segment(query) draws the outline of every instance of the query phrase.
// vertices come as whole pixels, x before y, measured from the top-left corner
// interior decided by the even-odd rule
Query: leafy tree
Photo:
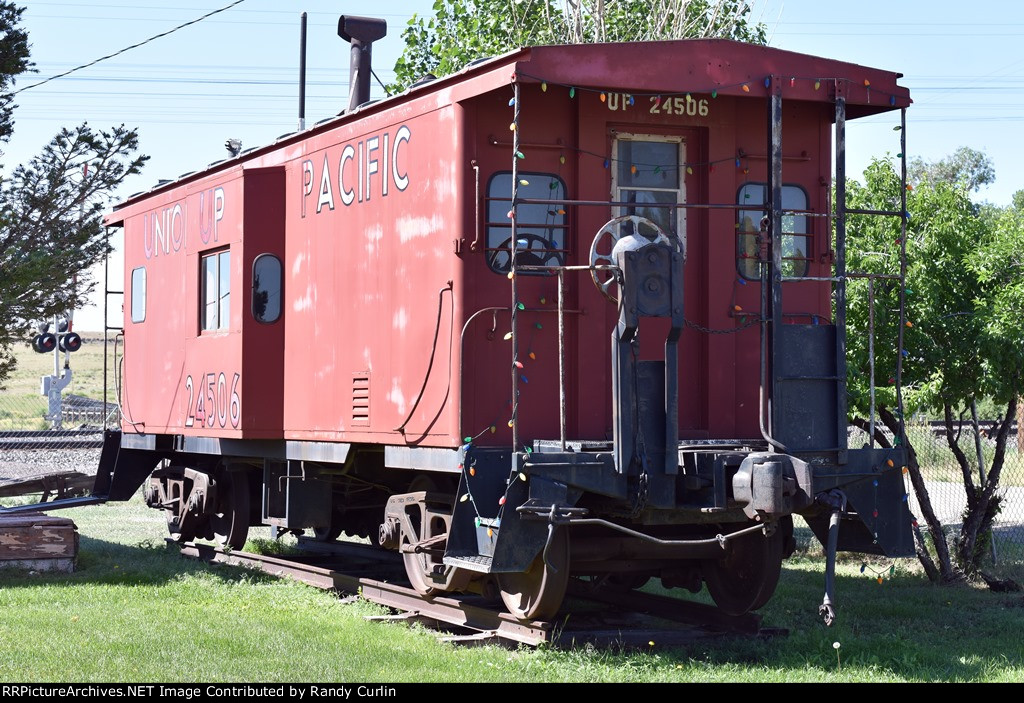
[[[1012,207],[1019,211],[1024,211],[1024,190],[1019,190],[1014,192],[1011,199]]]
[[[72,129],[63,128],[41,152],[27,164],[19,166],[0,185],[0,383],[9,376],[15,365],[11,345],[30,336],[30,320],[44,319],[76,309],[94,285],[87,281],[87,270],[107,253],[101,215],[106,196],[130,175],[137,174],[148,157],[135,155],[138,134],[122,125],[105,132],[83,124]],[[7,141],[13,131],[11,86],[30,66],[27,34],[18,26],[23,10],[8,2],[0,2],[0,123],[0,140]]]
[[[521,46],[548,44],[633,41],[695,37],[721,37],[762,44],[766,43],[766,27],[749,21],[750,5],[744,0],[560,0],[434,0],[432,18],[413,16],[403,33],[406,49],[395,65],[396,80],[388,88],[390,92],[399,92],[426,74],[444,76],[460,69],[473,59],[501,54]]]
[[[6,142],[10,138],[13,129],[12,114],[14,107],[13,98],[8,91],[15,77],[30,69],[28,37],[26,32],[18,26],[23,10],[8,2],[0,2],[0,142]]]
[[[919,157],[913,158],[908,162],[908,180],[915,185],[926,183],[940,183],[961,184],[967,191],[977,192],[981,186],[995,182],[995,170],[989,157],[982,152],[963,146],[948,157],[931,162],[925,161]]]
[[[1024,235],[1019,218],[1003,215],[994,229],[989,218],[981,218],[968,195],[970,178],[924,182],[907,193],[907,253],[905,355],[902,361],[903,397],[907,411],[928,410],[939,412],[945,423],[945,439],[961,470],[968,506],[953,554],[949,550],[942,527],[933,512],[914,446],[908,440],[908,471],[933,540],[934,560],[918,532],[918,555],[933,581],[957,581],[961,570],[972,575],[980,566],[979,536],[987,533],[998,504],[995,495],[1004,458],[1008,433],[1022,386],[1020,343],[1024,329],[1019,304],[1024,304],[1024,283],[1016,288],[1006,282],[1014,275],[1014,261],[1024,261]],[[877,418],[896,437],[900,426],[895,386],[900,290],[896,279],[874,279]],[[899,271],[900,223],[897,219],[851,217],[848,228],[848,269],[875,274],[893,274]],[[977,399],[992,398],[1000,412],[994,429],[996,452],[984,483],[976,482],[970,460],[958,445],[959,431],[954,429],[954,418]],[[865,172],[865,184],[848,183],[848,207],[901,211],[901,182],[891,162],[876,159]],[[856,425],[868,428],[869,407],[867,335],[850,335],[850,408]],[[868,330],[868,283],[857,278],[848,284],[850,329]],[[875,437],[886,447],[890,443],[880,431]]]

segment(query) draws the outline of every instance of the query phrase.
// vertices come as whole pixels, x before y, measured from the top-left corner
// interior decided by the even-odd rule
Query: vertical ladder
[[[768,109],[768,162],[766,210],[769,224],[770,258],[763,267],[762,291],[770,284],[770,295],[762,295],[762,315],[770,330],[771,368],[770,421],[765,438],[777,449],[795,454],[827,454],[840,464],[846,463],[847,445],[846,423],[847,407],[845,312],[846,291],[845,268],[845,132],[846,104],[841,81],[835,82],[836,195],[833,213],[836,225],[836,257],[834,275],[824,279],[834,284],[836,307],[833,325],[801,324],[783,324],[783,283],[791,279],[783,275],[782,134],[782,84],[778,75],[770,78]]]

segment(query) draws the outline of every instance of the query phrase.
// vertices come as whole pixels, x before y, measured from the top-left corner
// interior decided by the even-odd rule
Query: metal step
[[[492,556],[488,556],[472,554],[445,556],[443,562],[445,566],[451,566],[481,573],[491,573]]]

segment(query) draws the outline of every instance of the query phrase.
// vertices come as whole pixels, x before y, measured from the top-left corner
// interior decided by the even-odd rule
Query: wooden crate
[[[68,518],[54,517],[36,513],[28,513],[14,516],[0,516],[0,568],[13,567],[38,571],[73,571],[78,551],[79,538],[76,525]]]

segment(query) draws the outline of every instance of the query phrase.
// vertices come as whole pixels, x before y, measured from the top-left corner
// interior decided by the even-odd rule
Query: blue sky
[[[297,127],[298,16],[303,9],[310,14],[307,124],[337,113],[347,98],[348,45],[336,36],[337,18],[342,13],[385,17],[390,35],[374,46],[374,65],[385,82],[401,49],[401,30],[414,12],[430,12],[431,0],[349,1],[303,0],[247,0],[239,6],[101,64],[17,95],[15,134],[0,162],[7,169],[35,154],[61,126],[88,120],[95,128],[122,123],[139,127],[142,151],[153,157],[143,174],[127,185],[122,195],[149,188],[159,180],[198,169],[225,156],[224,140],[236,136],[247,146],[264,144]],[[1022,129],[1024,120],[1024,6],[1014,2],[897,1],[758,0],[752,16],[768,25],[771,46],[844,60],[903,73],[915,104],[908,112],[908,155],[937,160],[963,145],[984,151],[994,162],[997,181],[977,197],[1006,205],[1014,191],[1024,188]],[[22,0],[38,75],[20,79],[18,88],[105,55],[228,4],[231,0],[100,0],[88,3],[71,0]],[[899,151],[891,115],[850,122],[848,141],[850,174],[857,175],[872,157]]]

